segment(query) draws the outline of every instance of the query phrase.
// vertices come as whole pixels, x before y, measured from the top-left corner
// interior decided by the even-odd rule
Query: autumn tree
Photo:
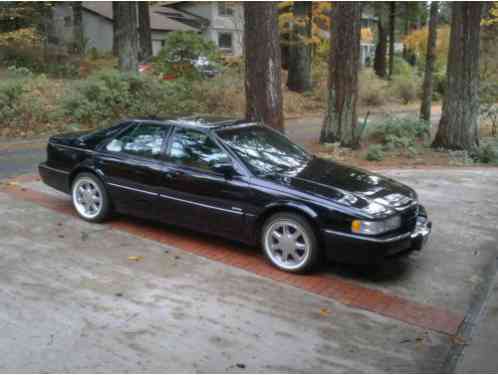
[[[443,104],[442,115],[434,142],[432,147],[441,147],[449,149],[463,149],[471,151],[479,145],[478,123],[479,111],[479,82],[480,23],[483,5],[481,2],[452,2],[450,44],[447,67],[447,89]]]
[[[311,89],[311,64],[312,60],[311,51],[312,10],[312,2],[300,1],[293,2],[293,13],[294,17],[291,36],[289,43],[288,76],[287,85],[290,91],[303,92]]]
[[[246,115],[248,119],[262,121],[267,125],[284,132],[281,83],[281,54],[277,18],[277,10],[273,2],[244,2],[244,33],[245,65],[246,69],[245,80],[246,108]]]
[[[139,49],[137,27],[137,2],[117,2],[117,14],[114,15],[114,19],[116,34],[115,33],[119,67],[121,71],[131,71],[136,72],[138,69],[138,53]]]
[[[432,1],[430,8],[430,16],[428,38],[427,43],[427,47],[425,69],[422,98],[420,113],[420,118],[426,121],[430,121],[431,119],[432,96],[433,92],[433,74],[436,57],[437,28],[438,24],[438,17],[439,3],[436,1]]]
[[[331,31],[331,43],[329,59],[328,96],[328,107],[321,131],[320,142],[339,142],[344,146],[356,147],[359,143],[359,135],[357,129],[357,115],[356,108],[358,96],[358,73],[360,61],[361,11],[361,4],[357,2],[337,2],[332,10]]]
[[[139,1],[138,4],[138,9],[139,29],[138,27],[139,35],[139,45],[140,47],[139,56],[141,60],[145,60],[153,55],[152,47],[152,43],[150,23],[150,16],[149,1]]]

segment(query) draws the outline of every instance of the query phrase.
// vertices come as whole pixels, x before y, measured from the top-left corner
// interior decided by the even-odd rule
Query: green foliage
[[[406,60],[399,56],[394,56],[393,75],[393,76],[397,76],[408,77],[412,76],[415,74],[414,69]]]
[[[415,75],[409,76],[404,76],[400,75],[398,76],[394,76],[390,84],[389,90],[390,90],[392,96],[399,99],[403,104],[407,104],[415,100],[420,89],[420,81]]]
[[[430,134],[430,124],[424,121],[414,118],[401,118],[391,117],[382,123],[377,125],[373,135],[376,138],[380,140],[383,145],[385,150],[389,150],[406,149],[411,154],[416,154],[415,144],[418,140],[422,140]]]
[[[448,155],[449,157],[449,164],[452,165],[458,166],[465,165],[470,165],[474,164],[474,160],[469,154],[466,150],[455,150],[453,151],[449,151]]]
[[[54,63],[48,64],[44,69],[39,71],[54,77],[59,78],[71,78],[73,79],[79,77],[79,70],[80,68],[78,62],[66,62],[64,63]]]
[[[50,113],[44,105],[40,96],[40,85],[43,85],[44,76],[38,77],[30,77],[30,79],[22,78],[11,78],[0,82],[0,112],[1,124],[7,127],[12,126],[18,128],[24,126],[29,123],[43,122],[47,120]]]
[[[118,118],[126,117],[155,116],[168,113],[181,113],[192,110],[191,88],[186,80],[162,81],[146,75],[127,74],[113,70],[108,70],[95,73],[83,81],[79,81],[69,88],[61,104],[64,115],[76,122],[83,123],[108,123]]]
[[[472,155],[472,156],[476,162],[485,163],[497,164],[498,162],[498,153],[497,146],[490,143],[480,146]]]
[[[381,145],[375,144],[371,144],[368,148],[366,156],[365,155],[366,160],[373,161],[382,161],[384,158],[384,153]]]
[[[15,118],[20,114],[19,102],[21,97],[26,90],[25,87],[25,81],[17,79],[9,79],[0,81],[0,117],[3,123],[8,123]]]
[[[33,76],[33,72],[28,68],[24,67],[16,67],[14,64],[13,66],[9,66],[7,69],[9,75],[14,78],[30,78]]]
[[[488,121],[491,127],[491,135],[495,138],[498,134],[498,83],[494,81],[486,81],[481,83],[480,92],[481,116]]]
[[[361,104],[368,106],[379,106],[383,105],[387,103],[387,83],[376,75],[372,69],[364,69],[360,72],[359,79],[359,99]]]
[[[165,40],[165,47],[162,48],[154,63],[155,70],[164,74],[169,74],[178,77],[182,76],[188,78],[201,78],[198,70],[193,66],[192,61],[202,56],[206,57],[209,61],[218,63],[221,59],[216,45],[199,34],[194,32],[175,31],[168,34]]]

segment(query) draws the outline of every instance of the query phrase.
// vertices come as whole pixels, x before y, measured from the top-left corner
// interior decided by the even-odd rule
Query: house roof
[[[166,13],[158,11],[158,7],[150,6],[150,22],[151,30],[162,31],[198,31],[198,29],[192,26],[182,22],[179,22],[168,17]],[[84,9],[101,16],[111,21],[113,21],[112,1],[84,1],[82,4]]]

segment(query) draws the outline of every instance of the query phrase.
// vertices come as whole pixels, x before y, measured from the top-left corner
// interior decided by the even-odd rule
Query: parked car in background
[[[211,61],[205,56],[199,56],[198,58],[191,60],[190,65],[194,69],[199,73],[201,77],[206,78],[212,78],[221,73],[220,65]],[[167,73],[159,73],[155,70],[152,58],[139,63],[139,74],[147,74],[158,75],[161,79],[166,80],[173,80],[177,78],[175,74]]]
[[[181,226],[252,244],[259,244],[267,257],[276,267],[291,272],[302,272],[312,269],[324,255],[333,260],[351,263],[377,263],[389,256],[421,249],[431,233],[431,223],[414,190],[389,178],[314,156],[293,143],[281,134],[260,124],[242,120],[191,117],[159,120],[141,119],[127,120],[110,128],[90,133],[75,133],[50,137],[47,149],[47,161],[39,165],[40,176],[45,183],[72,196],[73,205],[80,216],[91,223],[105,221],[113,210]]]

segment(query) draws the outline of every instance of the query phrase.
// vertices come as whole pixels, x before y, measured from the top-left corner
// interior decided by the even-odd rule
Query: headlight
[[[369,235],[376,235],[388,232],[396,229],[401,226],[401,216],[395,216],[388,219],[381,221],[371,221],[353,220],[352,224],[351,229],[353,233]]]

